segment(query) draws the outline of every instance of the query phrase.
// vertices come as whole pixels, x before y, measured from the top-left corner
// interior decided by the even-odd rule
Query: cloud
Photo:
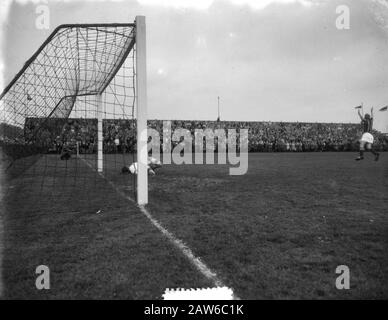
[[[180,9],[207,9],[215,2],[220,0],[137,0],[141,5],[156,6],[170,7]],[[269,5],[274,4],[293,4],[297,3],[306,6],[311,6],[316,2],[312,0],[229,0],[229,2],[235,5],[244,6],[246,5],[255,10],[263,9]]]
[[[263,9],[269,5],[274,4],[293,4],[297,3],[302,5],[305,6],[311,6],[315,3],[314,2],[309,0],[259,0],[261,1],[253,0],[230,0],[233,4],[240,5],[247,5],[252,8],[257,10],[259,9]]]
[[[362,101],[367,105],[386,105],[388,58],[385,53],[388,49],[385,32],[381,32],[383,24],[376,21],[374,14],[381,15],[386,9],[380,1],[322,0],[276,0],[272,1],[228,0],[189,1],[123,0],[123,3],[109,0],[96,2],[68,0],[50,0],[50,7],[52,28],[62,23],[124,21],[139,14],[147,16],[147,54],[149,113],[151,118],[189,118],[216,119],[217,95],[222,97],[223,119],[245,119],[296,121],[342,121],[347,122],[357,120],[348,108]],[[7,46],[3,53],[6,78],[11,79],[22,64],[46,38],[47,34],[33,28],[34,12],[32,4],[23,6],[14,2],[5,31]],[[349,5],[351,9],[351,30],[341,31],[335,27],[335,6],[340,3]],[[376,127],[381,127],[383,119],[376,119]]]
[[[4,30],[4,25],[6,24],[10,6],[11,2],[5,0],[0,2],[0,30]],[[3,60],[4,62],[3,54],[3,50],[0,50],[0,88],[2,88],[5,86],[4,83],[4,65]],[[4,31],[0,32],[0,48],[2,49],[4,46],[4,40],[5,36]]]
[[[208,9],[211,5],[213,2],[213,0],[138,0],[138,2],[142,5],[153,6],[174,7],[172,8],[183,9],[187,8],[194,9]]]
[[[375,22],[383,29],[387,31],[388,31],[388,2],[384,0],[374,0],[368,3],[370,8],[369,9],[373,17]]]

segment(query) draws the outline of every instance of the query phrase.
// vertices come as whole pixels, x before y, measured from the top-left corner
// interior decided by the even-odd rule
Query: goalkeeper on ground
[[[162,165],[160,161],[152,157],[148,157],[147,169],[149,174],[153,175],[157,174],[155,172],[156,169],[161,168]],[[136,161],[129,166],[125,166],[122,168],[122,172],[123,174],[127,174],[128,173],[137,175],[138,171],[138,165]]]

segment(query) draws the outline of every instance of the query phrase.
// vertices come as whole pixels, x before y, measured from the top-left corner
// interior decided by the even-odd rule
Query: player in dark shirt
[[[69,148],[68,147],[64,147],[62,150],[62,152],[60,158],[62,160],[69,160],[71,157],[71,153]]]
[[[369,132],[370,133],[371,133],[373,124],[373,116],[372,118],[369,114],[365,114],[365,116],[366,117],[362,118],[360,111],[359,114],[359,115],[361,119],[361,124],[363,129],[363,133]],[[373,112],[373,107],[371,114]]]
[[[363,132],[360,142],[359,157],[356,158],[356,160],[363,160],[364,158],[364,151],[367,150],[371,151],[372,153],[375,157],[375,161],[378,161],[379,157],[379,154],[373,147],[374,138],[372,134],[371,134],[373,126],[373,107],[371,110],[371,115],[367,114],[363,117],[361,114],[360,110],[358,110],[358,114],[361,120],[361,124]]]

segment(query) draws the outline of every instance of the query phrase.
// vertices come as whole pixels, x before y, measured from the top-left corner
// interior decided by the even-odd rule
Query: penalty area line
[[[191,249],[181,240],[177,238],[174,234],[169,231],[156,219],[152,216],[150,212],[146,209],[144,205],[138,205],[134,199],[127,195],[118,188],[113,182],[106,178],[104,174],[100,172],[96,172],[122,197],[128,200],[133,203],[139,208],[141,212],[151,223],[155,227],[180,251],[203,276],[212,282],[215,287],[225,287],[224,283],[218,278],[217,274],[213,271],[204,263],[203,263],[199,257],[195,256]],[[90,168],[95,171],[97,170],[86,160],[78,157],[80,159]],[[233,298],[239,300],[239,298],[233,293]]]

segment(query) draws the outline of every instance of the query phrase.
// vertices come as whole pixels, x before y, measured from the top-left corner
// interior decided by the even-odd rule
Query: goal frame
[[[98,113],[98,130],[97,135],[98,139],[97,162],[97,171],[103,174],[103,147],[102,118],[101,111],[103,106],[101,95],[117,73],[125,61],[130,51],[135,49],[136,69],[135,73],[136,81],[135,102],[134,107],[136,107],[137,141],[137,156],[138,170],[136,182],[137,200],[138,205],[146,205],[148,202],[148,151],[147,147],[148,143],[147,120],[147,92],[146,37],[146,21],[145,16],[136,16],[134,23],[104,23],[82,24],[63,24],[58,26],[54,30],[33,55],[26,62],[20,70],[6,87],[0,95],[0,101],[5,96],[27,69],[30,65],[39,55],[50,41],[54,38],[61,29],[66,28],[99,27],[133,27],[135,30],[135,41],[131,44],[125,57],[118,64],[116,69],[106,83],[106,86],[96,93],[84,94],[87,95],[96,96]],[[63,99],[69,97],[61,97]]]

